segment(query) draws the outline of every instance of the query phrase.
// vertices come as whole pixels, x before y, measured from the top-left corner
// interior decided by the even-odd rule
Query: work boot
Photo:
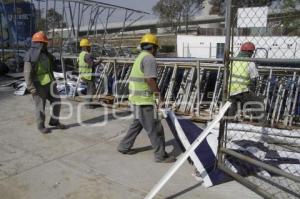
[[[69,128],[65,125],[59,122],[51,122],[50,120],[49,125],[57,128],[58,129],[66,129]]]
[[[160,163],[172,163],[176,161],[176,158],[173,156],[171,156],[167,154],[161,159],[155,159],[155,162]]]
[[[51,132],[52,131],[48,128],[43,127],[45,126],[39,126],[38,129],[42,134],[47,134]]]
[[[118,149],[118,153],[119,152],[125,155],[132,155],[137,153],[137,151],[133,149],[128,149],[124,150]]]

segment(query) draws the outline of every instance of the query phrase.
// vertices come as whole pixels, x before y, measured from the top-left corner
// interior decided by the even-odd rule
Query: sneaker
[[[58,122],[59,123],[53,123],[49,122],[49,125],[55,127],[59,129],[67,129],[68,127],[67,126],[63,124]]]
[[[122,150],[118,149],[118,153],[119,152],[126,155],[132,155],[137,153],[138,152],[132,149],[130,149]]]
[[[155,162],[160,163],[172,163],[176,161],[176,158],[173,156],[166,155],[162,158],[164,159],[156,159]]]
[[[51,130],[49,128],[41,127],[37,129],[43,134],[47,134],[51,132]]]

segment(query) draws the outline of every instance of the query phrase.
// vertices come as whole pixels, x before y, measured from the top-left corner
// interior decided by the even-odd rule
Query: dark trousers
[[[142,130],[144,128],[146,131],[150,140],[152,146],[154,150],[154,155],[156,160],[163,160],[164,156],[166,155],[165,148],[165,141],[164,130],[162,125],[159,119],[158,120],[156,109],[151,105],[145,105],[143,106],[133,106],[134,115],[134,119],[130,126],[128,131],[127,133],[119,145],[118,150],[124,151],[132,148],[136,138]]]
[[[87,96],[85,96],[85,100],[88,104],[89,103],[93,101],[93,96],[95,93],[95,89],[96,91],[95,87],[94,78],[91,79],[93,80],[84,80],[84,81],[87,85]]]
[[[35,110],[36,120],[38,128],[40,128],[44,127],[45,119],[45,110],[46,100],[49,100],[50,104],[52,107],[52,111],[53,115],[51,115],[50,123],[55,124],[59,122],[60,109],[61,105],[60,102],[60,98],[57,91],[55,83],[51,83],[43,86],[38,83],[35,83],[35,87],[37,91],[37,93],[33,95],[33,99],[35,104]]]
[[[255,110],[258,109],[264,109],[264,98],[260,96],[257,96],[254,92],[248,91],[249,92],[244,92],[236,95],[230,96],[230,101],[233,103],[228,111],[228,116],[233,117],[240,116],[238,112],[236,111],[241,111],[245,116],[245,114],[254,116],[255,120],[265,123],[266,118],[266,114],[264,110]],[[245,107],[246,108],[250,110],[250,112],[246,113]],[[245,103],[249,103],[249,105],[245,106],[243,106],[247,104]],[[258,103],[260,104],[255,104],[252,102]]]

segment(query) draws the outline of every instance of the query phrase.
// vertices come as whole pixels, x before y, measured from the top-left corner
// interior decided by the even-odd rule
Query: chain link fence
[[[299,39],[299,1],[260,1],[260,3],[253,1],[245,1],[242,6],[242,1],[227,1],[229,14],[227,13],[226,25],[230,30],[227,35],[230,40],[230,53],[227,60],[227,75],[224,84],[224,99],[233,102],[231,107],[220,131],[223,135],[221,151],[222,157],[219,164],[220,168],[240,182],[265,198],[272,198],[285,199],[300,198],[300,162],[299,97],[300,80]],[[255,45],[255,50],[251,53],[251,44]]]

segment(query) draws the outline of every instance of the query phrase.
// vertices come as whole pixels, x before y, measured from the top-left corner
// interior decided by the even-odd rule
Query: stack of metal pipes
[[[157,80],[160,90],[166,101],[166,106],[176,111],[177,113],[189,115],[202,120],[210,120],[218,112],[222,99],[224,66],[219,59],[195,60],[189,58],[189,62],[185,59],[157,59],[158,69],[158,78]],[[278,123],[288,126],[292,126],[295,122],[296,116],[300,114],[298,104],[300,81],[300,70],[293,68],[258,66],[260,75],[254,89],[255,93],[259,96],[263,96],[266,109],[267,118],[272,126]],[[128,80],[134,60],[125,58],[101,58],[102,62],[102,71],[96,79],[97,89],[96,95],[98,99],[108,95],[114,95],[114,103],[119,104],[126,104],[128,99]]]

